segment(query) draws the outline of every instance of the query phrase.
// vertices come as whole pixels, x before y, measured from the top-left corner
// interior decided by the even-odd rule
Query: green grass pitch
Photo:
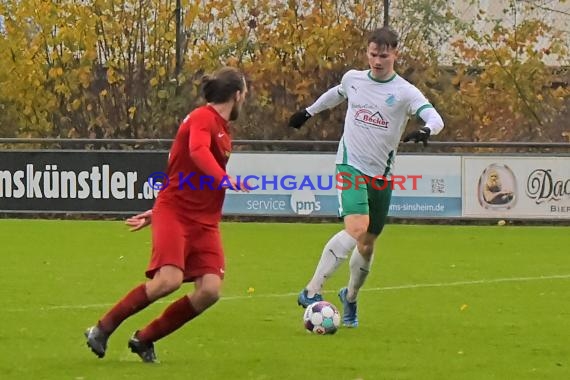
[[[359,329],[341,329],[333,336],[316,336],[303,331],[302,310],[296,304],[296,295],[312,275],[324,243],[340,228],[340,224],[223,223],[222,228],[227,261],[223,299],[203,315],[156,344],[160,365],[144,364],[126,348],[129,335],[159,314],[167,304],[192,286],[188,283],[174,295],[151,306],[122,324],[111,338],[106,358],[99,360],[86,348],[83,333],[108,307],[141,281],[150,253],[150,230],[131,234],[121,222],[18,220],[0,220],[0,269],[2,309],[0,313],[0,379],[62,379],[79,380],[102,379],[325,379],[345,380],[367,379],[570,379],[570,234],[567,227],[457,226],[389,225],[377,245],[375,264],[359,299]],[[335,292],[349,280],[347,262],[326,285],[325,299],[341,307]]]

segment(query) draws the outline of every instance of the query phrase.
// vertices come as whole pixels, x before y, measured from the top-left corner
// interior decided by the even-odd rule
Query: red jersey
[[[211,106],[203,106],[194,110],[184,119],[179,128],[169,154],[167,172],[169,183],[159,194],[155,206],[165,206],[175,208],[178,215],[184,219],[208,225],[216,225],[220,222],[225,194],[225,188],[221,188],[220,184],[230,184],[225,170],[231,151],[231,139],[228,122]]]

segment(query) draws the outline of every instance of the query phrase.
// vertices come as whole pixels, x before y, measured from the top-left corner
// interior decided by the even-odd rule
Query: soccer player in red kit
[[[113,307],[99,319],[98,323],[86,330],[87,345],[99,358],[103,358],[106,351],[108,338],[123,321],[159,299],[177,290],[183,282],[195,282],[195,288],[193,292],[182,297],[167,307],[161,315],[146,326],[134,333],[128,344],[131,351],[139,355],[144,362],[155,362],[154,342],[175,331],[214,304],[219,298],[224,272],[224,257],[218,225],[221,219],[222,209],[226,189],[245,191],[225,171],[231,148],[229,121],[237,119],[247,92],[247,87],[244,77],[237,69],[226,67],[209,76],[204,76],[201,89],[208,105],[197,108],[186,117],[179,128],[169,154],[167,173],[169,180],[168,186],[160,191],[153,209],[128,219],[126,223],[136,231],[152,223],[152,254],[146,275],[149,280],[133,289]]]

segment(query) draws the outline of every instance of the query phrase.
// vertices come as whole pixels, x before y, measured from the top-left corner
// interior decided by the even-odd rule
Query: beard
[[[240,114],[241,107],[236,103],[235,103],[232,108],[230,113],[229,118],[230,121],[234,121],[237,120]]]

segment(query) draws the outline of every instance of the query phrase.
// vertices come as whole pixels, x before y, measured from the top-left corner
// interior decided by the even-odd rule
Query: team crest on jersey
[[[396,99],[395,95],[391,94],[390,94],[386,100],[385,103],[389,106],[393,106],[396,102],[397,99]]]
[[[355,117],[356,121],[365,126],[368,127],[387,129],[389,124],[378,111],[374,112],[367,109],[361,109],[356,112]]]

